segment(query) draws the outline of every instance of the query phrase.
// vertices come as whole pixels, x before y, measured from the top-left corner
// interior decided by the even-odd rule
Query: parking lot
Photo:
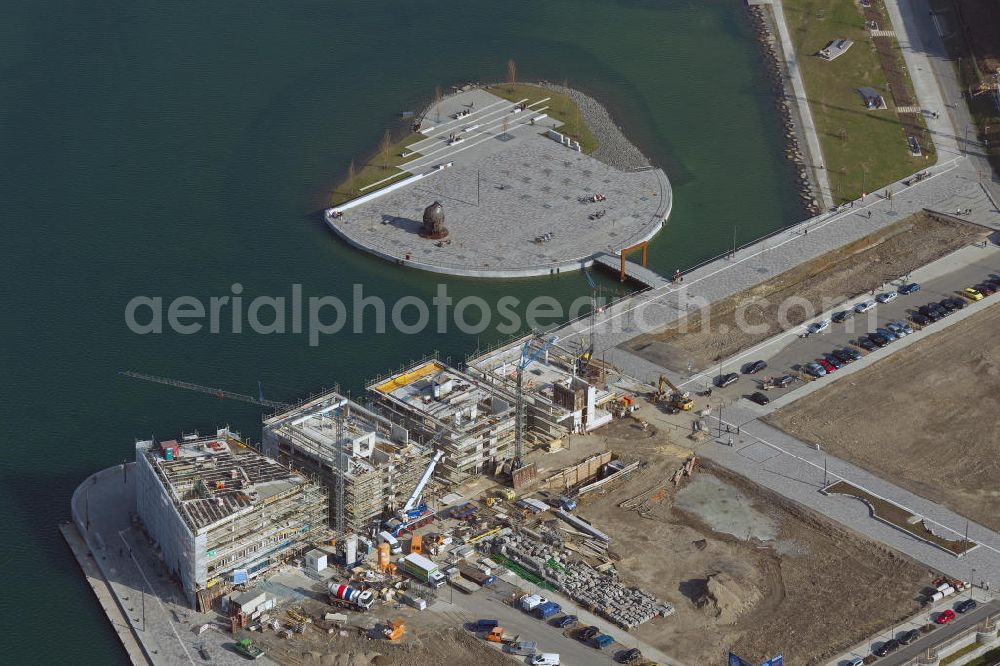
[[[710,373],[699,374],[685,384],[686,390],[699,390],[712,384],[713,400],[734,401],[760,391],[765,379],[789,374],[796,378],[786,389],[771,389],[764,392],[771,401],[797,389],[809,381],[828,382],[832,377],[812,378],[804,369],[805,364],[828,357],[833,350],[849,347],[865,355],[871,353],[857,345],[858,339],[893,321],[900,320],[910,325],[919,336],[921,328],[908,319],[921,306],[947,298],[958,298],[968,306],[974,302],[959,294],[962,290],[991,277],[1000,278],[1000,249],[990,244],[987,248],[969,247],[917,271],[907,279],[900,279],[871,294],[848,301],[809,321],[825,320],[831,323],[823,331],[806,335],[805,326],[792,329],[724,362]],[[830,321],[833,314],[884,293],[894,291],[910,281],[918,282],[922,289],[909,295],[899,295],[892,301],[878,304],[864,314],[855,314],[841,324]],[[766,360],[767,368],[753,375],[743,373],[746,367],[757,360]],[[718,388],[718,378],[730,373],[739,373],[739,380],[724,388]],[[929,325],[927,331],[932,332],[949,325],[949,317]],[[983,304],[1000,301],[999,294],[984,297]],[[890,342],[883,353],[891,353],[898,342]]]

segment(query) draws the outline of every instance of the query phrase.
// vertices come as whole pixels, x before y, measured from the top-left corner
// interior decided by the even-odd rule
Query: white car
[[[892,301],[896,299],[898,295],[894,290],[889,292],[881,293],[875,299],[880,303],[887,303]]]
[[[846,666],[863,666],[864,660],[860,657],[854,657],[847,662],[846,661]]]
[[[876,302],[873,300],[869,300],[856,304],[854,307],[855,312],[859,313],[863,313],[868,311],[872,309],[876,306]]]
[[[812,323],[807,326],[806,329],[809,334],[813,334],[821,332],[827,329],[830,324],[829,320],[824,319],[817,322]]]

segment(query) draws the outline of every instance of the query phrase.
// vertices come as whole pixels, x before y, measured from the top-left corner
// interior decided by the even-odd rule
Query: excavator
[[[652,400],[654,403],[667,402],[674,408],[684,411],[689,411],[693,409],[695,405],[688,392],[683,392],[663,375],[661,374],[659,378],[657,390],[653,395]]]

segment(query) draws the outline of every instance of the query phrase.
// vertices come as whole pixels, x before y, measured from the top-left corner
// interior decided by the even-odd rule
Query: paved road
[[[958,634],[986,618],[986,616],[1000,611],[1000,601],[993,601],[992,603],[982,606],[975,611],[962,616],[958,616],[956,620],[936,630],[915,643],[900,649],[896,652],[878,662],[880,666],[897,666],[907,663],[921,654],[925,649],[950,638]]]

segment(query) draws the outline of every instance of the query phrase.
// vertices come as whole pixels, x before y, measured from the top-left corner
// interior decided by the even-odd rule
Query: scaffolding
[[[369,382],[367,387],[374,409],[390,421],[406,429],[424,443],[437,436],[437,446],[444,450],[444,457],[435,470],[435,477],[448,486],[462,483],[483,473],[487,467],[512,459],[515,429],[514,396],[512,392],[500,389],[499,385],[482,381],[440,361],[433,359],[419,362],[392,375]]]
[[[298,470],[330,489],[329,520],[340,539],[351,534],[371,534],[378,525],[402,504],[417,481],[429,457],[429,450],[410,440],[408,431],[334,391],[320,396],[308,403],[265,420],[263,436],[265,453]]]

